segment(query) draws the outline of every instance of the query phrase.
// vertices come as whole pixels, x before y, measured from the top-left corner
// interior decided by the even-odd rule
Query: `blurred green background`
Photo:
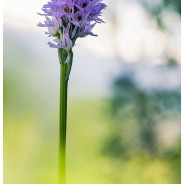
[[[181,0],[115,0],[106,0],[108,7],[103,16],[107,24],[99,25],[93,30],[99,34],[99,38],[88,38],[79,40],[74,49],[74,62],[69,83],[67,142],[67,184],[177,184],[181,183],[180,112],[181,93],[180,88],[180,26]],[[36,13],[40,11],[41,6],[46,2],[42,0],[34,0],[30,2],[21,0],[16,1],[8,0],[4,3],[4,184],[44,184],[57,183],[58,136],[59,116],[59,65],[56,50],[47,47],[48,38],[44,34],[44,30],[36,27],[37,23],[42,20]],[[18,2],[22,6],[15,6]]]

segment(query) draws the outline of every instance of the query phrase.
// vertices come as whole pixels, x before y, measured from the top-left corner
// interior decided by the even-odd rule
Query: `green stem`
[[[58,50],[60,61],[60,113],[59,136],[59,158],[58,171],[59,171],[58,175],[59,180],[59,184],[65,184],[66,182],[66,134],[67,116],[67,95],[68,79],[66,79],[67,67],[65,63],[66,57],[64,54],[62,49],[60,49]]]

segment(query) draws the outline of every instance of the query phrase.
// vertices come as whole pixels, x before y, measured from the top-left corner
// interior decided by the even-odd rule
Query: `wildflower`
[[[66,184],[65,178],[66,168],[65,164],[66,160],[66,141],[67,109],[67,95],[68,81],[72,65],[73,59],[73,54],[72,49],[74,46],[77,38],[85,37],[89,35],[94,36],[98,36],[91,31],[97,23],[103,23],[103,19],[100,19],[101,11],[107,7],[101,0],[52,0],[42,7],[43,13],[38,15],[45,16],[45,22],[37,25],[40,27],[47,27],[49,31],[45,33],[50,37],[54,38],[52,42],[48,42],[48,45],[53,48],[57,48],[60,64],[61,69],[60,82],[60,113],[59,124],[60,122],[59,131],[59,149],[58,170],[59,184]]]
[[[103,20],[99,18],[101,15],[101,11],[106,8],[106,4],[100,2],[102,2],[102,0],[52,0],[45,5],[44,5],[42,9],[44,13],[40,14],[39,12],[39,15],[45,16],[46,20],[45,20],[44,24],[40,23],[37,25],[41,27],[47,27],[49,31],[45,33],[49,35],[49,37],[54,37],[54,42],[48,42],[49,46],[55,48],[61,48],[67,51],[67,52],[70,51],[75,44],[77,38],[81,37],[85,37],[89,35],[94,36],[98,36],[92,33],[92,31],[93,27],[98,23],[103,23]]]

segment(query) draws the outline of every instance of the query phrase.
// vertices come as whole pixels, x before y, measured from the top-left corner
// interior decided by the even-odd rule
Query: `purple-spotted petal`
[[[97,36],[96,34],[92,33],[92,30],[97,23],[104,23],[104,21],[100,18],[102,10],[106,8],[106,4],[102,3],[103,0],[49,0],[51,1],[44,5],[42,9],[43,13],[39,13],[39,15],[44,16],[46,17],[46,21],[43,23],[38,23],[39,28],[40,27],[47,27],[49,31],[45,34],[48,34],[50,38],[51,37],[55,37],[54,41],[55,43],[50,42],[48,43],[50,47],[57,48],[63,48],[69,51],[74,46],[77,39],[77,38],[81,37],[85,37],[89,35],[93,36]]]

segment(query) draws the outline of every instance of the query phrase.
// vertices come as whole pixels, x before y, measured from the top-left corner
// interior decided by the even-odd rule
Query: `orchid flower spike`
[[[44,13],[39,13],[39,15],[45,16],[46,19],[44,23],[39,23],[38,26],[43,27],[47,27],[49,31],[45,33],[49,35],[49,37],[54,37],[54,42],[50,42],[48,43],[50,47],[57,48],[61,48],[67,51],[70,51],[75,44],[77,38],[82,37],[86,37],[87,35],[96,36],[98,35],[96,35],[91,32],[94,27],[97,23],[103,23],[104,21],[100,18],[101,14],[101,11],[106,8],[106,4],[100,2],[102,2],[102,0],[51,0],[48,4],[44,5],[42,9]]]
[[[67,109],[67,95],[68,81],[72,65],[73,59],[73,54],[72,50],[78,37],[85,37],[89,35],[94,36],[98,36],[91,31],[97,23],[103,23],[104,21],[100,18],[102,10],[106,8],[106,5],[100,0],[51,0],[46,4],[42,7],[43,13],[38,15],[45,16],[45,20],[44,23],[39,23],[38,26],[43,27],[47,27],[49,31],[45,33],[50,37],[53,37],[53,41],[47,43],[50,47],[58,49],[58,53],[60,64],[61,69],[60,82],[60,116],[59,120],[60,124],[59,129],[59,145],[58,172],[59,184],[66,184],[66,173],[66,156],[66,141]]]

